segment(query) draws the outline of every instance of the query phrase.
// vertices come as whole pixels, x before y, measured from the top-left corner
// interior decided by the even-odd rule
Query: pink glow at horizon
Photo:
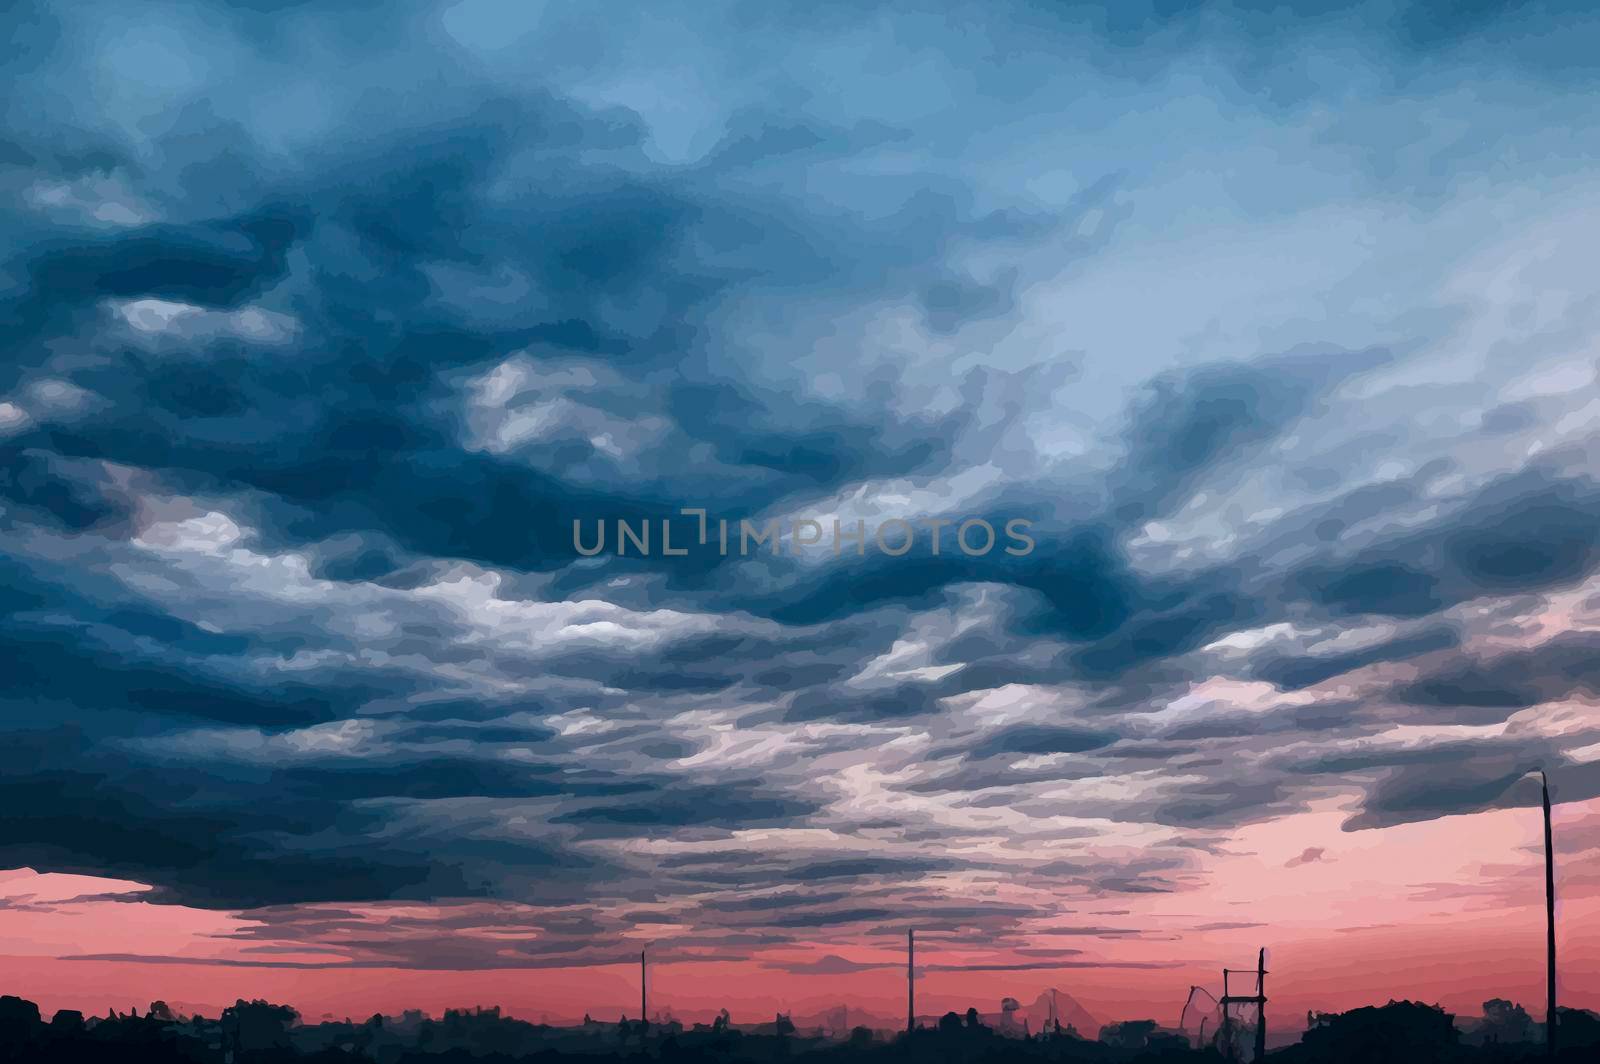
[[[1543,1014],[1543,904],[1538,815],[1530,810],[1497,811],[1361,832],[1340,831],[1345,813],[1331,802],[1322,808],[1240,829],[1226,853],[1207,859],[1201,888],[1166,894],[1108,895],[1080,914],[1107,929],[1101,936],[1037,934],[1039,945],[1083,949],[1071,963],[1150,966],[1002,970],[1038,958],[940,946],[936,931],[920,944],[919,1012],[932,1014],[973,1005],[992,1012],[1003,995],[1029,1001],[1052,985],[1072,995],[1102,1022],[1142,1015],[1173,1025],[1189,984],[1214,985],[1221,966],[1246,967],[1268,946],[1270,1018],[1283,1029],[1299,1029],[1308,1010],[1338,1010],[1400,997],[1436,1002],[1459,1014],[1475,1015],[1488,997],[1509,997]],[[497,1004],[521,1018],[569,1023],[586,1013],[608,1020],[637,1011],[637,976],[631,964],[445,972],[387,967],[283,967],[327,962],[331,954],[318,943],[242,943],[228,936],[255,922],[247,915],[138,901],[147,888],[124,881],[17,870],[0,874],[0,983],[51,1011],[71,1007],[94,1014],[160,999],[187,1010],[213,1013],[241,996],[292,1003],[308,1021],[419,1008],[436,1015],[446,1007]],[[899,1016],[903,1000],[903,954],[882,944],[817,940],[755,954],[748,961],[664,962],[653,967],[651,1008],[700,1021],[726,1006],[737,1020],[756,1021],[782,1009],[802,1015],[844,1003],[885,1019]],[[1558,806],[1561,1002],[1600,1009],[1600,800]],[[770,965],[814,962],[828,956],[884,966],[834,975],[795,974]],[[404,906],[410,915],[446,907]],[[72,960],[87,954],[117,959]]]

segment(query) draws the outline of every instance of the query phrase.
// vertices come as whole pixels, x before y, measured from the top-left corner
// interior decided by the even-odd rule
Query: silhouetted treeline
[[[810,1064],[908,1064],[998,1064],[1003,1061],[1215,1062],[1226,1060],[1214,1028],[1207,1045],[1196,1047],[1185,1033],[1163,1030],[1151,1019],[1108,1024],[1092,1039],[1059,1025],[1027,1038],[987,1025],[975,1009],[945,1015],[932,1025],[906,1035],[861,1028],[824,1034],[797,1029],[786,1015],[748,1025],[735,1025],[725,1010],[712,1024],[586,1020],[575,1027],[534,1024],[502,1015],[498,1008],[449,1010],[438,1020],[416,1013],[304,1025],[292,1008],[263,1001],[238,1001],[215,1018],[179,1015],[163,1003],[97,1018],[62,1009],[46,1022],[36,1005],[17,996],[0,996],[0,1061],[129,1064],[498,1064],[595,1064],[596,1057],[643,1064],[775,1064],[805,1057]],[[1275,1064],[1490,1064],[1544,1059],[1543,1030],[1519,1005],[1497,998],[1484,1004],[1483,1016],[1462,1022],[1437,1007],[1408,1001],[1308,1017],[1300,1041],[1267,1054]],[[1570,1008],[1559,1015],[1562,1064],[1600,1060],[1600,1016]],[[1249,1048],[1240,1048],[1238,1060],[1249,1060]]]

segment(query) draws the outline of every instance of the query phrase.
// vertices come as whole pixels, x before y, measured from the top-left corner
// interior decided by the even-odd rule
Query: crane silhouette
[[[1196,994],[1200,993],[1211,999],[1214,1011],[1221,1007],[1216,997],[1208,990],[1201,986],[1192,984],[1180,1015],[1179,1031],[1186,1031],[1187,1014],[1192,1005]],[[1204,1044],[1204,1033],[1205,1023],[1208,1016],[1202,1014],[1196,1042],[1196,1048],[1202,1048]]]

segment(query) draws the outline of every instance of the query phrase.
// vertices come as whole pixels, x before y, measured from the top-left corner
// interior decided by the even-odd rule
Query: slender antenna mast
[[[1551,817],[1551,803],[1548,779],[1541,769],[1545,860],[1545,880],[1547,907],[1547,1056],[1552,1059],[1556,1058],[1558,1047],[1557,980],[1557,960],[1553,837]]]
[[[908,991],[908,1009],[907,1032],[913,1032],[915,1027],[914,960],[914,928],[908,931],[908,950],[907,969]]]
[[[640,987],[640,1015],[642,1024],[647,1022],[647,1010],[646,954],[644,949],[640,952],[640,972],[641,976]]]

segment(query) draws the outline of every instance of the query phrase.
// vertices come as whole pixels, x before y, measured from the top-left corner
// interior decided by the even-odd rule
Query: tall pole
[[[1254,1061],[1258,1064],[1265,1060],[1266,1050],[1266,1032],[1264,1010],[1266,1000],[1264,982],[1266,972],[1263,946],[1258,953],[1257,1020],[1255,1039],[1255,1052]]]
[[[1231,1062],[1236,1059],[1233,1042],[1231,1015],[1228,1010],[1231,1003],[1231,997],[1229,985],[1229,970],[1224,968],[1222,973],[1224,994],[1222,1000],[1221,1033],[1223,1059]]]
[[[914,929],[908,931],[908,952],[907,969],[908,991],[908,1010],[907,1033],[914,1031],[915,1027],[914,962]]]
[[[646,965],[646,956],[645,951],[641,949],[640,958],[640,971],[641,975],[640,988],[640,1015],[642,1023],[647,1021],[647,1015],[646,1006],[647,1002]]]
[[[1558,1046],[1556,933],[1553,839],[1550,795],[1547,776],[1540,770],[1542,785],[1542,801],[1544,822],[1545,878],[1547,912],[1547,1056],[1554,1060]]]

